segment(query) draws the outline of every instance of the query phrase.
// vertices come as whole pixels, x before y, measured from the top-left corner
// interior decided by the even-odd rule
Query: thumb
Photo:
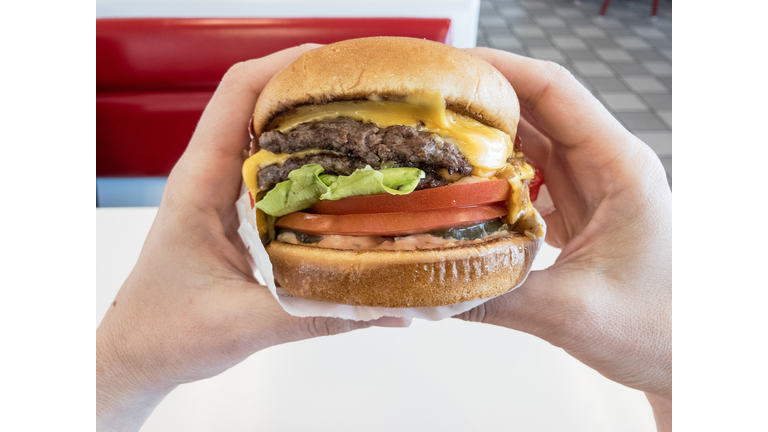
[[[523,285],[507,293],[492,299],[468,311],[454,317],[465,321],[485,323],[505,327],[534,335],[543,339],[557,346],[561,346],[562,338],[567,337],[571,323],[567,319],[570,308],[579,308],[580,301],[573,299],[574,295],[568,290],[558,290],[557,274],[559,270],[555,267],[544,270],[531,272]]]
[[[322,336],[330,336],[371,327],[408,327],[411,323],[411,318],[385,317],[369,321],[358,321],[338,318],[324,317],[298,317],[288,314],[276,300],[266,287],[249,283],[250,287],[238,299],[238,308],[243,317],[245,338],[252,347],[256,350],[275,345]]]
[[[329,336],[344,333],[355,330],[372,327],[379,327],[402,328],[409,327],[412,321],[411,318],[390,317],[386,316],[374,320],[366,321],[357,321],[345,319],[328,317],[295,317],[298,321],[299,332],[298,336],[302,339],[323,336]]]

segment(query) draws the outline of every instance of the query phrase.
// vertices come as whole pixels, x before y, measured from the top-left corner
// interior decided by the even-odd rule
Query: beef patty
[[[305,165],[314,163],[323,166],[325,173],[339,175],[350,175],[358,169],[364,169],[368,164],[363,159],[355,157],[343,156],[332,154],[319,154],[302,158],[298,157],[289,159],[283,164],[272,164],[260,169],[258,173],[258,186],[260,190],[266,190],[272,188],[278,183],[287,180],[290,172]],[[437,173],[437,167],[419,167],[425,171],[425,178],[421,179],[417,186],[416,190],[446,185],[447,181]]]
[[[393,162],[395,166],[420,168],[427,173],[416,189],[421,189],[445,185],[447,181],[437,172],[444,167],[451,174],[456,173],[467,176],[473,169],[465,156],[461,154],[456,146],[443,140],[439,135],[407,126],[392,126],[385,128],[380,128],[373,123],[363,123],[347,117],[340,117],[320,121],[300,124],[286,134],[276,131],[266,132],[259,137],[259,146],[273,153],[294,153],[309,148],[335,151],[346,155],[323,154],[310,156],[303,158],[291,158],[281,165],[275,164],[267,166],[259,170],[258,187],[263,190],[287,179],[288,174],[293,170],[310,163],[320,164],[326,172],[339,175],[347,175],[368,165],[374,168],[379,168],[383,162]]]

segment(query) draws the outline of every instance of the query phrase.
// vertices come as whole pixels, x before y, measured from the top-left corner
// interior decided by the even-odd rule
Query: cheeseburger
[[[491,65],[456,48],[426,40],[379,37],[344,41],[308,51],[272,78],[258,98],[252,122],[253,143],[242,173],[256,211],[256,226],[269,256],[277,283],[295,297],[349,305],[400,308],[440,306],[488,298],[504,293],[523,282],[544,236],[544,223],[531,204],[530,192],[536,171],[526,162],[515,141],[520,105],[511,84]]]

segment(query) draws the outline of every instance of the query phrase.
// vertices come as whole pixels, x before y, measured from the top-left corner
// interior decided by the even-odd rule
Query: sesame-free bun
[[[538,251],[538,243],[521,234],[512,234],[476,243],[448,248],[394,251],[390,250],[376,250],[354,251],[323,248],[272,241],[266,248],[272,264],[276,281],[288,292],[296,297],[348,305],[395,308],[434,307],[493,297],[509,291],[524,280]]]
[[[385,98],[401,98],[414,91],[441,92],[449,109],[472,117],[485,124],[497,128],[514,138],[519,118],[519,103],[513,88],[500,72],[483,60],[451,46],[421,39],[394,37],[374,37],[349,40],[323,46],[305,53],[274,76],[260,94],[254,113],[253,129],[257,138],[275,117],[295,107],[311,104],[323,104],[335,101],[364,99],[374,95]]]

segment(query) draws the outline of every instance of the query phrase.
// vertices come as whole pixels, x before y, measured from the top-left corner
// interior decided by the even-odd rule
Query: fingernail
[[[385,316],[378,319],[374,320],[368,322],[370,326],[377,327],[402,328],[406,328],[410,326],[412,322],[412,317],[393,317]]]

